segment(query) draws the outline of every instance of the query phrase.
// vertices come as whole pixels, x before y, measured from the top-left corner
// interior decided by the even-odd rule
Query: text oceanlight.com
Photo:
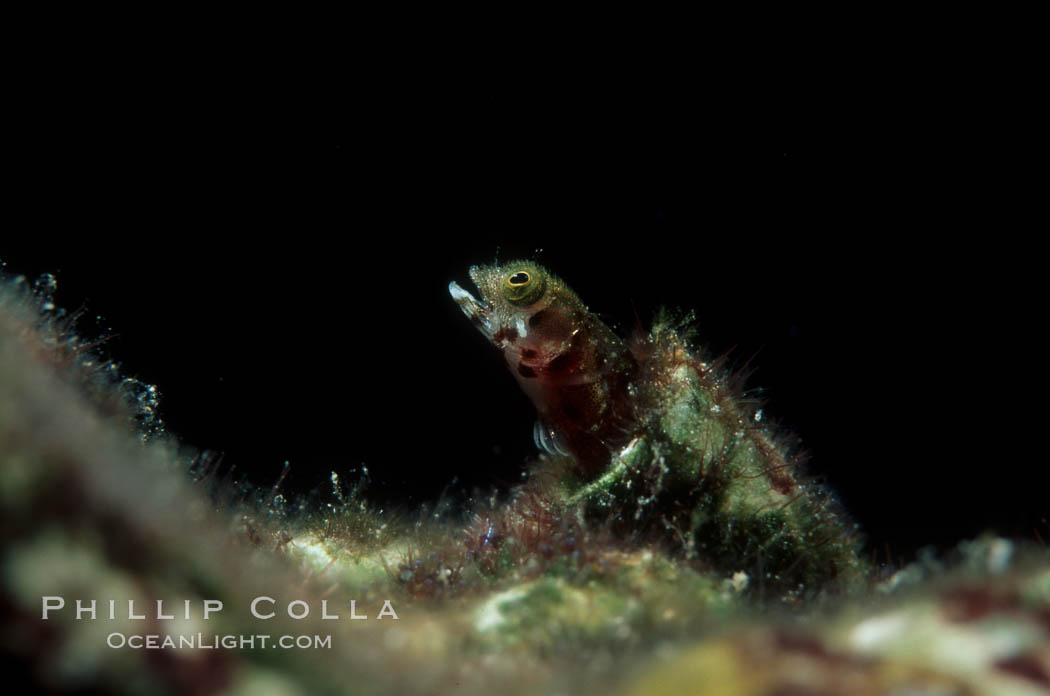
[[[192,635],[126,634],[115,632],[108,635],[106,641],[109,648],[154,649],[259,649],[275,648],[288,649],[331,649],[332,643],[330,635],[289,635],[273,636],[264,634],[248,635],[206,635],[199,633]]]

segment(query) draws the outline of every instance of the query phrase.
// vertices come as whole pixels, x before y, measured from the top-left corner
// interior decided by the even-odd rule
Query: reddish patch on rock
[[[1043,664],[1036,656],[1028,654],[1001,659],[995,663],[995,667],[1000,670],[1025,679],[1037,684],[1050,687],[1050,675]]]

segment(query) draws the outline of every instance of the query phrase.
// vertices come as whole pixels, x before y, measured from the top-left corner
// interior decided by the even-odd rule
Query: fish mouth
[[[464,289],[453,280],[448,287],[450,295],[464,313],[478,329],[491,340],[496,330],[496,321],[491,305],[475,298],[471,293]]]

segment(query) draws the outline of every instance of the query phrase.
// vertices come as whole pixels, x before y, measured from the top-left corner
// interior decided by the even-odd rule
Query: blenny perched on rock
[[[569,476],[561,476],[561,487],[551,504],[567,517],[600,521],[633,538],[655,534],[671,541],[702,566],[730,572],[759,570],[761,587],[778,587],[796,596],[818,592],[835,584],[861,579],[866,568],[856,555],[858,542],[854,527],[845,523],[828,491],[796,474],[797,455],[768,425],[757,405],[739,395],[719,361],[707,361],[688,345],[689,330],[662,312],[650,332],[626,342],[609,329],[562,280],[531,260],[470,268],[469,275],[480,291],[480,300],[454,282],[448,286],[452,297],[480,331],[501,350],[510,369],[537,409],[536,442],[548,455],[535,468],[553,471],[553,462],[571,462]],[[517,515],[512,504],[505,514]]]

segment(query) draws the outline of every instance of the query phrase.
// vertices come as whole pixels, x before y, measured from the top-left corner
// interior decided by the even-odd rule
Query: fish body
[[[594,315],[563,281],[532,261],[516,261],[499,265],[472,266],[469,273],[481,296],[477,299],[453,281],[449,286],[450,294],[470,320],[502,353],[509,369],[537,409],[538,419],[534,433],[537,445],[553,454],[573,455],[583,472],[595,472],[608,463],[612,450],[628,441],[634,421],[629,389],[638,366],[627,344]]]

